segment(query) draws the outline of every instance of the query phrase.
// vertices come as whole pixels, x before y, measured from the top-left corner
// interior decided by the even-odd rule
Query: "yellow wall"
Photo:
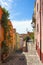
[[[2,26],[1,21],[3,12],[1,6],[0,8],[0,47],[1,49],[1,44],[4,39],[4,28]]]
[[[21,48],[20,47],[20,37],[18,33],[16,33],[16,38],[17,42],[16,40],[17,49]]]
[[[8,20],[8,25],[9,29],[6,34],[6,41],[5,39],[6,43],[6,47],[7,45],[9,47],[9,51],[8,56],[10,52],[11,53],[14,49],[16,45],[16,30],[13,30],[13,26],[10,20]],[[1,6],[0,9],[0,49],[1,47],[2,41],[4,41],[4,36],[5,32],[4,34],[4,28],[2,26],[1,20],[3,12]],[[8,40],[8,36],[10,35],[10,38]]]
[[[16,29],[13,29],[13,48],[16,49]]]
[[[1,20],[3,12],[1,6],[0,9],[0,20]]]
[[[11,52],[13,51],[13,27],[11,21],[9,20],[8,22],[9,30],[7,34],[10,35],[10,39],[6,39],[8,40],[8,43],[7,43]]]
[[[4,30],[2,26],[1,25],[0,23],[0,46],[1,48],[1,44],[4,39]]]

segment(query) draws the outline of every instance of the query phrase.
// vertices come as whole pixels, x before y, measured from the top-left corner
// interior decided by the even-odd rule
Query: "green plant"
[[[6,44],[6,41],[3,41],[2,44],[2,54],[6,54],[7,53],[9,48]]]
[[[27,41],[31,39],[29,38],[31,37],[27,36],[26,37],[25,36],[23,40],[27,42],[29,42]]]
[[[34,32],[30,34],[30,39],[32,39],[34,43]]]
[[[2,18],[1,22],[2,20],[2,25],[4,29],[4,34],[5,32],[4,36],[6,40],[6,34],[9,30],[8,23],[9,14],[8,11],[4,8],[2,8],[3,12]]]
[[[9,14],[7,10],[4,8],[2,8],[3,12],[1,23],[3,28],[4,28],[4,41],[2,43],[2,48],[1,46],[2,50],[2,54],[6,54],[9,50],[9,47],[7,46],[6,37],[8,40],[10,38],[8,34],[8,38],[9,37],[8,39],[6,34],[7,34],[8,31],[9,33],[9,29],[8,22]]]

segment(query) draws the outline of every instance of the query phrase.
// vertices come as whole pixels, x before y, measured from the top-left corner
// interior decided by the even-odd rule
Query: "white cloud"
[[[4,7],[8,9],[9,4],[8,3],[8,2],[4,0],[0,0],[0,4],[3,8]]]
[[[9,0],[7,1],[12,2],[14,0]]]
[[[13,28],[16,28],[16,31],[21,34],[22,33],[27,33],[26,29],[27,30],[28,28],[28,31],[32,32],[32,28],[33,29],[31,24],[32,20],[26,20],[22,21],[14,21],[12,22]]]
[[[6,2],[3,3],[5,4],[3,5],[8,6],[8,3]]]
[[[8,5],[7,2],[6,2],[2,0],[0,0],[0,4],[3,6]]]
[[[0,5],[2,5],[3,7],[4,3],[2,0],[1,0],[0,1]]]
[[[17,5],[15,1],[16,0],[0,0],[0,4],[1,6],[6,8],[9,12],[12,12],[13,5],[15,7]],[[14,4],[11,3],[15,2],[14,3]],[[18,14],[17,12],[16,16]],[[15,10],[14,9],[14,11],[15,11]]]

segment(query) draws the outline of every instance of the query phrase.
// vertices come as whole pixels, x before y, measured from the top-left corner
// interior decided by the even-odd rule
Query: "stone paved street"
[[[18,53],[14,53],[4,62],[6,63],[0,63],[0,65],[43,65],[39,59],[35,49],[35,45],[34,44],[30,44],[29,42],[28,47],[28,52]]]
[[[35,48],[37,48],[35,46],[37,45],[33,44],[30,44],[29,42],[28,47],[28,53],[22,52],[25,54],[27,61],[27,65],[43,65],[39,59],[38,55]]]

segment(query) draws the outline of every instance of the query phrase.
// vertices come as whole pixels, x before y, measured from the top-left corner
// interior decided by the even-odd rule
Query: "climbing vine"
[[[10,35],[9,33],[7,37],[7,33],[9,32],[9,28],[8,21],[9,15],[8,11],[4,8],[2,8],[3,13],[1,22],[2,26],[4,29],[4,41],[2,43],[2,55],[8,52],[9,48],[7,45],[6,39],[10,40],[8,39],[10,39]]]

